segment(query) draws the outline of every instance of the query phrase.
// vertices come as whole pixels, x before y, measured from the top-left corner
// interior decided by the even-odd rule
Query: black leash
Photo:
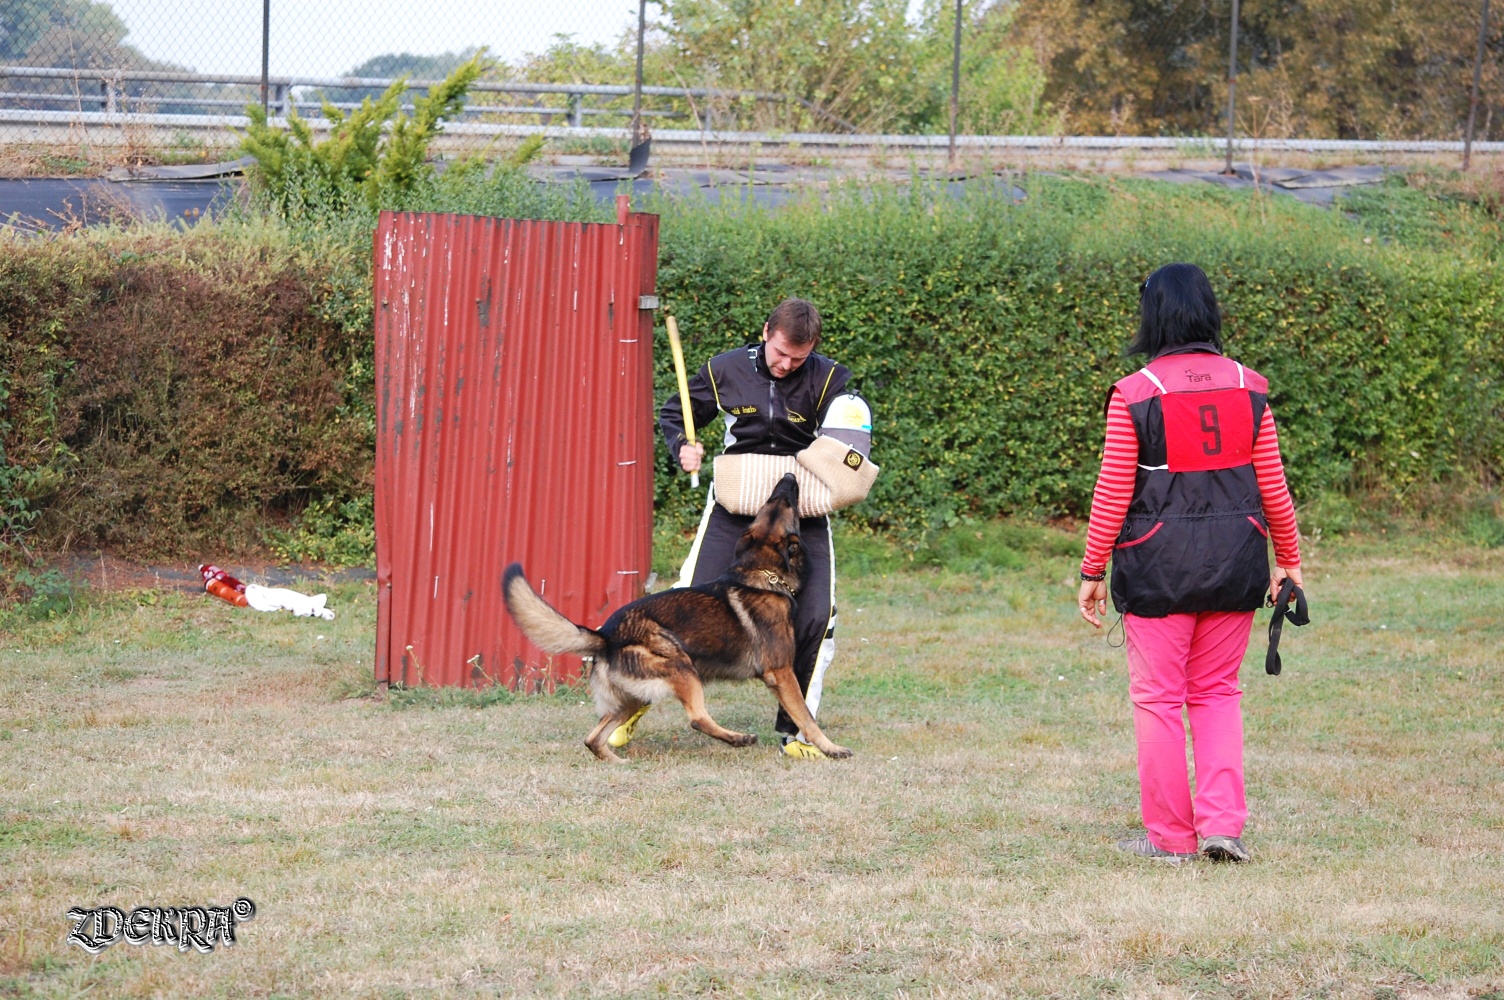
[[[1276,676],[1280,674],[1282,666],[1278,650],[1283,624],[1287,618],[1292,625],[1299,627],[1309,623],[1308,606],[1304,592],[1287,576],[1282,582],[1277,599],[1273,603],[1274,611],[1269,624],[1268,637],[1269,642],[1265,665],[1267,674]],[[1289,606],[1292,594],[1295,600],[1295,608],[1291,611]]]
[[[1106,637],[1107,643],[1111,648],[1122,648],[1126,643],[1126,637],[1123,624],[1123,615],[1120,614],[1117,620],[1111,627]],[[1119,632],[1121,638],[1119,642],[1115,643],[1111,640],[1114,632]]]

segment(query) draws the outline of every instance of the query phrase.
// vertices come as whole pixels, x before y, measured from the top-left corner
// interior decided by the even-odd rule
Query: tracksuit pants
[[[835,608],[834,603],[835,579],[831,527],[827,516],[800,519],[801,540],[808,560],[808,576],[797,596],[795,626],[796,650],[793,668],[811,715],[817,717],[824,675],[834,657]],[[752,517],[733,514],[714,501],[712,492],[698,535],[682,571],[679,585],[698,585],[712,581],[724,573],[734,561],[737,542],[753,521]],[[774,728],[786,737],[798,735],[798,727],[780,706]]]
[[[1243,760],[1243,731],[1238,671],[1250,638],[1253,612],[1207,612],[1154,618],[1123,615],[1137,746],[1142,815],[1150,841],[1167,852],[1188,853],[1198,851],[1198,836],[1241,836],[1247,816]],[[1193,799],[1187,769],[1183,707],[1189,722],[1197,788]]]

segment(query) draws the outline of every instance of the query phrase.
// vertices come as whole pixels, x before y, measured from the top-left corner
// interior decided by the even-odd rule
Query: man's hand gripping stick
[[[676,320],[672,315],[665,318],[677,380],[684,421],[686,438],[689,444],[693,445],[697,443],[683,351]],[[699,488],[698,473],[694,471],[691,475],[691,488]]]

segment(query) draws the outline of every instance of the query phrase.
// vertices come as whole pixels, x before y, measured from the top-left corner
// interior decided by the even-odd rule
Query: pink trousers
[[[1243,762],[1243,731],[1238,671],[1250,638],[1253,612],[1202,612],[1154,619],[1125,615],[1124,620],[1141,789],[1141,811],[1150,841],[1165,850],[1186,854],[1198,850],[1198,836],[1241,836],[1247,815]],[[1197,789],[1193,800],[1187,768],[1183,707],[1189,719]]]

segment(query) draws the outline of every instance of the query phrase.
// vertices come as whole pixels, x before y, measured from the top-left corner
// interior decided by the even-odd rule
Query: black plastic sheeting
[[[1303,202],[1329,206],[1342,190],[1353,187],[1381,183],[1386,174],[1397,169],[1380,165],[1344,167],[1318,171],[1273,166],[1256,168],[1248,164],[1236,164],[1234,175],[1193,171],[1164,171],[1141,174],[1143,178],[1179,183],[1211,183],[1230,188],[1251,189],[1255,187],[1292,196]]]
[[[218,180],[177,181],[133,181],[119,182],[97,179],[38,179],[0,179],[0,224],[24,231],[44,231],[103,224],[125,217],[161,218],[189,225],[230,205],[239,191],[239,182]]]

